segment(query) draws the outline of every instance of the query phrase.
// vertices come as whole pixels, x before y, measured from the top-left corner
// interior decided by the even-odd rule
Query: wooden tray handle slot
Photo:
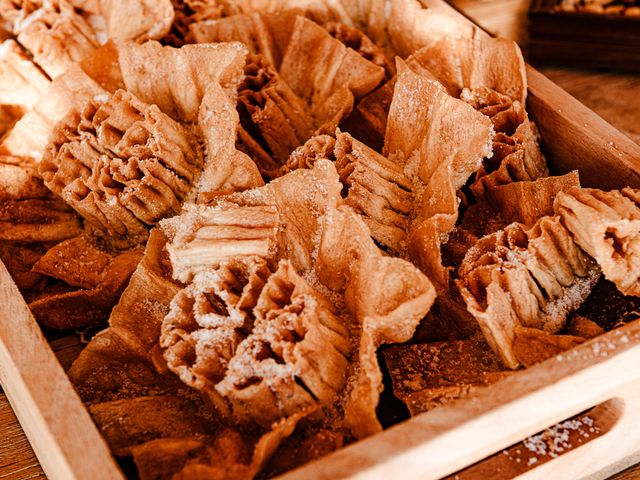
[[[514,479],[549,462],[553,462],[559,457],[582,447],[588,443],[606,435],[615,427],[623,416],[625,411],[625,400],[621,398],[613,398],[598,405],[582,413],[558,423],[507,448],[479,462],[445,478],[447,480],[477,480],[490,478],[508,480]]]

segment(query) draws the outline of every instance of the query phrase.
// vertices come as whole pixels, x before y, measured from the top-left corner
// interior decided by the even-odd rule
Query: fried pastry
[[[293,150],[312,136],[315,130],[314,121],[302,100],[298,98],[264,57],[256,55],[249,57],[245,69],[245,76],[238,89],[238,110],[240,115],[239,144],[254,160],[263,175],[269,178],[275,178]]]
[[[365,59],[385,69],[385,80],[388,81],[395,75],[395,65],[386,55],[382,48],[373,43],[363,32],[355,28],[340,22],[328,22],[322,26],[335,38],[348,47],[359,53]]]
[[[329,211],[324,224],[318,254],[317,276],[320,282],[335,291],[344,292],[344,303],[347,310],[357,321],[361,330],[354,357],[356,368],[349,381],[343,404],[345,425],[357,439],[381,431],[381,426],[375,414],[382,388],[382,376],[376,355],[377,348],[384,344],[406,342],[411,338],[419,321],[429,310],[435,299],[435,290],[428,278],[409,262],[383,255],[370,238],[366,224],[348,207],[344,206]]]
[[[0,153],[21,157],[26,157],[39,161],[44,153],[50,137],[56,124],[71,113],[80,113],[84,107],[86,102],[93,97],[104,93],[104,89],[90,77],[79,67],[79,66],[74,65],[63,74],[51,82],[49,86],[32,109],[18,121],[14,127],[2,140],[0,147]]]
[[[417,51],[407,59],[407,64],[416,72],[440,82],[453,97],[460,98],[466,88],[471,95],[478,90],[486,92],[492,91],[524,106],[527,87],[524,61],[520,50],[515,42],[502,38],[494,38],[484,35],[476,35],[472,38],[450,35],[442,38],[434,44]]]
[[[401,158],[406,162],[405,171],[412,180],[414,190],[418,192],[413,211],[408,244],[410,257],[436,282],[439,290],[447,289],[448,274],[442,263],[440,251],[441,238],[446,238],[456,224],[459,204],[458,191],[480,166],[483,158],[491,154],[492,129],[488,119],[464,103],[448,95],[438,83],[417,75],[403,64],[399,62],[398,77],[389,115],[384,148],[391,158]]]
[[[115,94],[96,97],[88,104],[80,116],[64,122],[58,129],[49,150],[43,159],[39,169],[46,186],[59,195],[81,215],[98,233],[126,244],[134,245],[147,238],[148,228],[163,218],[179,211],[181,203],[194,185],[203,164],[202,156],[196,141],[190,132],[153,106],[146,105],[129,93],[119,89]]]
[[[157,105],[161,111],[177,121],[196,122],[203,98],[212,84],[219,84],[233,99],[238,84],[242,78],[244,61],[248,49],[239,43],[232,43],[197,45],[186,45],[180,48],[163,47],[157,42],[150,41],[142,44],[131,42],[122,42],[117,45],[119,67],[126,89],[144,102]]]
[[[99,45],[96,33],[85,15],[69,0],[54,0],[32,1],[17,2],[5,1],[0,6],[0,16],[8,25],[20,44],[24,46],[33,56],[35,61],[52,79],[63,73],[76,62],[91,54]]]
[[[0,105],[12,105],[20,108],[25,112],[33,107],[51,82],[42,72],[27,56],[14,39],[4,40],[0,46]]]
[[[537,141],[537,129],[533,123],[527,120],[518,126],[514,134],[510,136],[500,132],[494,137],[493,156],[485,161],[482,167],[477,174],[471,189],[475,196],[479,198],[483,196],[487,188],[498,186],[520,181],[531,181],[548,176],[549,172],[546,161],[539,148]]]
[[[109,316],[111,310],[118,302],[143,253],[136,249],[118,254],[107,254],[86,243],[85,239],[79,238],[66,241],[50,249],[32,268],[33,272],[62,280],[67,285],[80,288],[46,291],[29,303],[29,307],[40,324],[49,327],[59,329],[79,328],[103,323]],[[93,278],[77,275],[88,271],[97,275]],[[85,263],[81,261],[93,259],[95,263]],[[76,265],[76,269],[71,271],[71,265]]]
[[[294,152],[285,166],[285,171],[291,171],[300,168],[312,168],[316,161],[324,158],[334,160],[341,181],[347,190],[345,202],[360,214],[371,231],[371,236],[383,246],[397,253],[401,253],[404,249],[413,205],[412,183],[403,171],[403,166],[386,158],[349,135],[338,130],[334,137],[323,135],[313,137],[305,145]]]
[[[246,45],[251,54],[259,54],[265,59],[267,64],[273,68],[279,66],[283,53],[273,41],[268,25],[262,15],[258,12],[245,15],[235,15],[223,18],[195,23],[189,26],[189,39],[196,43],[210,43],[238,41]]]
[[[280,75],[291,88],[308,106],[321,133],[334,131],[340,121],[351,113],[355,101],[374,90],[384,78],[384,69],[367,60],[332,36],[324,29],[304,17],[297,17],[290,43],[284,55],[280,69]]]
[[[275,259],[279,220],[277,209],[271,206],[239,206],[222,204],[218,206],[208,207],[187,206],[179,223],[177,221],[165,224],[168,229],[174,223],[176,232],[172,242],[167,248],[172,264],[174,278],[185,283],[190,282],[196,274],[219,266],[228,260],[260,258],[272,266],[275,264]]]
[[[215,387],[224,377],[230,361],[235,354],[239,344],[250,334],[255,322],[254,309],[258,302],[258,298],[271,273],[266,261],[257,257],[233,258],[222,262],[218,267],[197,274],[190,285],[178,293],[171,302],[170,309],[162,324],[160,342],[167,365],[183,382],[210,397],[214,403],[221,403]]]
[[[174,20],[174,10],[171,0],[128,0],[124,2],[116,0],[99,0],[101,12],[106,23],[107,37],[114,40],[125,40],[129,39],[141,42],[160,39],[168,33]]]
[[[346,357],[349,347],[347,328],[335,314],[329,300],[296,273],[290,262],[281,261],[278,269],[266,282],[254,309],[256,320],[250,335],[240,344],[229,362],[223,379],[216,387],[217,391],[231,402],[234,417],[240,422],[251,420],[265,427],[281,418],[285,418],[307,407],[319,404],[324,406],[331,405],[337,398],[345,383],[348,364]]]
[[[174,19],[169,34],[164,37],[163,41],[175,47],[179,47],[185,44],[190,33],[190,28],[192,24],[196,24],[210,20],[215,20],[229,15],[228,7],[216,1],[206,0],[172,0],[174,12]]]
[[[539,329],[517,326],[515,330],[515,336],[513,346],[513,352],[519,363],[525,367],[529,367],[545,360],[551,358],[584,342],[585,338],[569,335],[554,335]]]
[[[508,368],[517,368],[520,363],[513,350],[518,326],[541,329],[549,333],[558,333],[564,325],[567,315],[578,307],[586,298],[600,275],[600,269],[577,245],[558,217],[542,217],[530,230],[517,223],[482,239],[468,252],[460,268],[457,284],[470,312],[476,319],[489,344]]]
[[[640,244],[639,240],[640,224],[640,191],[630,188],[605,192],[594,189],[582,189],[575,187],[567,191],[559,193],[554,203],[554,210],[561,218],[563,223],[571,233],[577,244],[596,260],[606,278],[615,283],[618,289],[626,295],[640,296]]]
[[[578,171],[574,171],[568,174],[561,176],[542,177],[532,181],[521,181],[513,182],[488,188],[485,192],[486,197],[489,202],[509,223],[518,222],[530,227],[540,218],[547,215],[553,215],[553,203],[558,193],[569,190],[573,187],[580,187]]]

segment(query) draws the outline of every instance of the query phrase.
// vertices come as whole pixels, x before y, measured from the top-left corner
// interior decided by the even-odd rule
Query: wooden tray
[[[636,321],[582,345],[561,356],[520,372],[487,388],[479,395],[421,415],[288,474],[284,478],[316,479],[327,478],[409,478],[436,479],[458,472],[453,478],[514,478],[575,479],[589,475],[600,479],[640,460],[640,368],[640,322]],[[45,472],[51,480],[120,480],[124,478],[110,454],[108,448],[73,388],[4,266],[0,262],[0,380]],[[640,188],[640,147],[532,68],[528,68],[529,90],[529,112],[538,124],[552,169],[556,174],[579,168],[583,185],[609,188],[631,185]],[[529,436],[593,407],[587,416],[598,425],[599,433],[567,453],[528,465],[516,461],[506,464],[499,453]],[[440,0],[429,0],[429,7],[461,16]],[[506,453],[520,449],[516,445]]]
[[[640,17],[634,17],[584,12],[576,12],[554,11],[555,0],[532,0],[528,11],[529,29],[529,59],[534,62],[591,67],[608,67],[626,70],[640,70]]]

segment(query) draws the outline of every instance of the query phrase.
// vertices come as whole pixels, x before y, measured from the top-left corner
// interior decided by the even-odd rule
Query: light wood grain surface
[[[640,144],[640,124],[639,120],[640,102],[640,75],[627,74],[623,73],[552,68],[536,65],[540,71],[567,91],[635,141]],[[0,480],[22,480],[46,478],[4,395],[0,392]],[[519,42],[526,52],[526,18],[527,0],[452,0],[454,5],[472,19],[488,30],[513,39]],[[69,339],[60,339],[53,344],[64,366],[70,361],[78,351],[78,344]],[[625,480],[640,479],[640,464],[614,476],[611,480]]]

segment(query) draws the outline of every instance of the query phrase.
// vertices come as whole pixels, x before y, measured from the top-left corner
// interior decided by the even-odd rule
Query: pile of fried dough
[[[75,330],[109,323],[86,347],[67,372],[116,457],[133,457],[140,479],[252,478],[277,475],[383,429],[376,413],[384,381],[377,354],[382,351],[396,394],[413,414],[440,406],[604,332],[600,325],[576,312],[603,276],[625,296],[640,296],[640,191],[629,188],[609,192],[581,187],[578,172],[551,177],[535,125],[526,114],[527,87],[523,57],[513,41],[489,38],[460,21],[414,0],[302,1],[250,0],[0,0],[4,42],[0,48],[0,112],[4,134],[0,146],[0,255],[42,327]]]

